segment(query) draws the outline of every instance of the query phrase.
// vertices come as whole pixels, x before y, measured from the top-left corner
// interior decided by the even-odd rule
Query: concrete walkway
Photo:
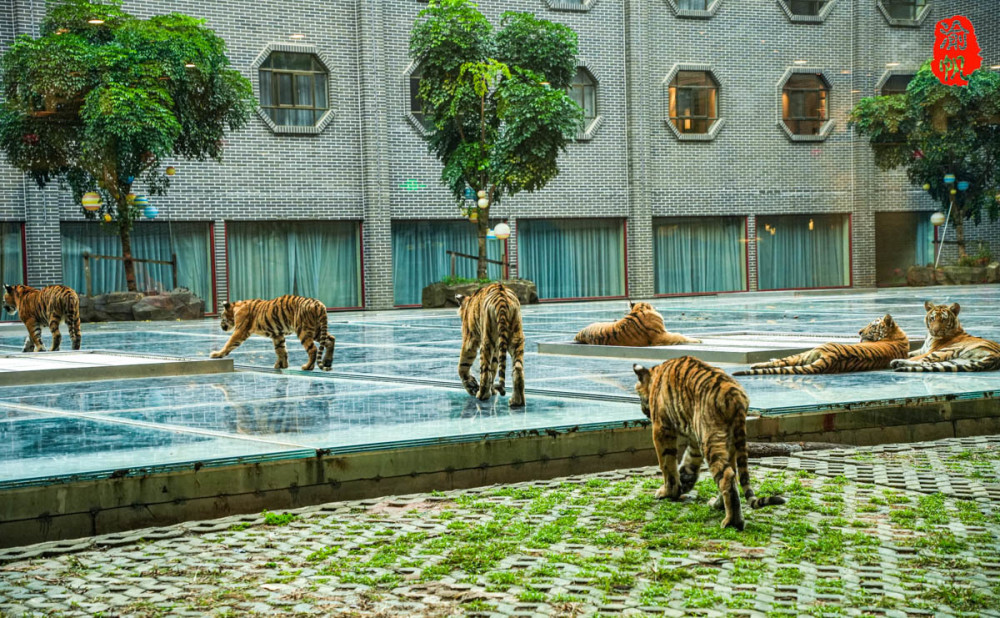
[[[647,468],[477,489],[328,504],[295,511],[199,522],[65,543],[0,550],[0,615],[271,616],[418,616],[769,615],[1000,616],[1000,436],[807,453],[752,462],[755,488],[760,495],[782,493],[789,504],[748,513],[745,532],[719,529],[720,514],[706,506],[714,488],[703,479],[688,503],[656,502],[652,494],[660,482],[655,469]]]

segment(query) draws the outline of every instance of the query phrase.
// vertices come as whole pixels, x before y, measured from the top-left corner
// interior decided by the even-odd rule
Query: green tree
[[[104,200],[99,212],[84,211],[88,218],[110,218],[121,239],[128,290],[136,291],[130,236],[133,222],[141,213],[128,196],[143,185],[149,195],[163,195],[170,185],[160,161],[173,159],[218,160],[222,155],[224,130],[236,130],[246,125],[253,105],[250,82],[230,67],[224,41],[198,19],[175,13],[141,20],[122,11],[119,0],[103,3],[70,0],[50,5],[37,39],[22,34],[3,56],[0,69],[5,101],[0,108],[0,147],[12,165],[24,171],[42,187],[54,181],[69,187],[77,204],[85,192],[98,191]]]
[[[478,278],[487,277],[486,244],[490,206],[499,203],[504,196],[541,189],[558,174],[557,157],[581,125],[582,109],[566,94],[576,71],[577,35],[570,28],[523,13],[504,12],[500,30],[495,31],[489,21],[468,0],[432,0],[411,32],[410,53],[421,69],[420,94],[427,119],[432,125],[425,137],[430,151],[443,163],[441,179],[461,205],[465,188],[485,192],[486,207],[478,208]]]
[[[968,86],[945,86],[933,74],[928,60],[909,83],[905,94],[863,98],[852,111],[850,119],[861,135],[868,137],[876,165],[883,170],[904,167],[911,183],[924,188],[947,211],[952,206],[951,223],[955,229],[960,257],[966,257],[964,223],[969,218],[978,226],[985,212],[991,220],[996,220],[1000,211],[1000,76],[989,70],[977,70],[967,77]],[[947,173],[970,183],[968,190],[960,191],[943,181]]]

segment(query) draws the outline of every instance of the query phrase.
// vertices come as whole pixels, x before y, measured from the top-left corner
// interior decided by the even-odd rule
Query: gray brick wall
[[[664,0],[599,0],[587,11],[553,10],[546,0],[481,0],[481,9],[495,24],[504,10],[524,10],[572,26],[579,35],[581,60],[597,78],[601,125],[591,140],[572,143],[560,159],[561,175],[541,192],[510,197],[494,207],[493,218],[506,218],[514,231],[508,244],[516,275],[518,218],[607,217],[626,219],[629,293],[634,299],[653,295],[652,218],[679,215],[746,215],[751,239],[755,237],[756,214],[851,213],[853,285],[874,286],[875,213],[888,210],[935,210],[935,206],[899,172],[875,171],[867,145],[846,125],[848,112],[858,99],[873,92],[889,61],[915,67],[930,54],[936,20],[960,12],[976,24],[986,65],[1000,64],[1000,21],[994,0],[935,0],[930,17],[918,28],[889,26],[872,0],[838,0],[824,23],[791,23],[774,0],[725,0],[711,19],[679,18]],[[226,40],[233,65],[249,77],[253,60],[270,43],[289,43],[291,33],[300,33],[330,61],[332,121],[319,135],[276,135],[255,115],[245,129],[228,136],[222,163],[169,161],[179,169],[168,196],[155,198],[162,219],[214,221],[217,292],[220,302],[227,298],[226,220],[343,219],[362,221],[365,307],[382,308],[392,306],[391,227],[392,220],[457,218],[457,205],[439,183],[440,167],[407,117],[408,34],[424,3],[414,0],[171,0],[126,0],[125,9],[141,17],[175,10],[202,17]],[[39,191],[8,166],[0,163],[0,219],[26,221],[29,282],[42,285],[61,281],[58,221],[80,219],[78,207],[58,188]],[[676,63],[709,63],[720,83],[720,112],[726,123],[712,142],[681,142],[666,125],[666,75]],[[776,125],[778,80],[796,59],[823,73],[832,86],[828,110],[836,125],[824,142],[794,142]],[[41,1],[9,0],[0,6],[0,52],[16,33],[33,32],[41,16]],[[989,224],[970,230],[970,236],[988,240],[1000,256],[1000,225]],[[748,242],[750,289],[756,289],[756,246]],[[400,186],[412,179],[426,188],[409,192]]]

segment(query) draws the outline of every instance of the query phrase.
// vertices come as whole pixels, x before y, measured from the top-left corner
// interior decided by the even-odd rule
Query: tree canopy
[[[541,189],[558,174],[557,158],[579,128],[583,112],[567,93],[576,71],[577,35],[571,28],[524,13],[504,12],[499,31],[468,0],[432,0],[411,32],[410,53],[421,73],[419,92],[430,127],[425,137],[430,151],[442,162],[441,180],[461,204],[466,187],[486,193],[486,206],[478,210],[479,254],[478,277],[486,277],[485,244],[490,206],[499,203],[504,196]]]
[[[88,218],[110,219],[121,235],[128,288],[135,291],[129,231],[140,212],[129,197],[137,188],[151,195],[165,194],[170,182],[161,163],[181,159],[221,159],[224,131],[245,127],[254,101],[249,81],[229,66],[225,42],[199,19],[176,13],[139,20],[122,10],[120,0],[99,3],[80,0],[68,0],[50,5],[37,38],[19,35],[0,61],[0,73],[5,101],[0,106],[0,147],[11,164],[24,171],[42,187],[53,181],[69,186],[78,204],[85,192],[98,191],[104,200],[99,212],[84,211]]]
[[[946,86],[932,73],[929,60],[911,80],[904,94],[863,98],[852,111],[850,119],[861,135],[868,137],[876,165],[882,169],[904,168],[911,183],[922,187],[947,210],[954,198],[951,221],[955,227],[961,256],[966,256],[962,223],[967,219],[980,224],[984,213],[993,221],[1000,215],[1000,75],[988,70],[978,70],[967,76],[968,86]],[[954,174],[956,179],[970,182],[967,190],[961,191],[943,181],[946,174]]]

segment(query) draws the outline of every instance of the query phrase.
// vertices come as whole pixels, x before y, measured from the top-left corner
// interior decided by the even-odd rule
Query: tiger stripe
[[[896,371],[905,372],[971,372],[1000,370],[1000,344],[989,340],[969,335],[961,325],[958,316],[961,308],[958,303],[947,305],[935,305],[929,301],[925,301],[925,324],[929,332],[922,347],[911,354],[909,358],[892,361],[891,367]]]
[[[664,482],[655,497],[677,500],[692,490],[697,482],[702,463],[707,461],[709,471],[720,493],[712,502],[713,507],[726,511],[722,526],[742,530],[744,526],[739,493],[741,488],[748,506],[755,509],[786,502],[781,496],[756,497],[750,483],[746,439],[746,417],[749,401],[743,388],[726,373],[690,356],[670,360],[650,369],[637,364],[633,368],[638,378],[636,386],[643,412],[652,422],[653,440]],[[677,441],[682,435],[688,444],[679,468],[676,460],[678,453]]]
[[[317,299],[291,295],[285,295],[271,300],[254,299],[225,303],[221,319],[222,331],[234,330],[222,350],[212,352],[209,357],[216,358],[225,357],[252,335],[260,335],[272,339],[277,359],[274,369],[288,368],[288,359],[284,336],[295,332],[308,355],[308,361],[301,369],[308,371],[314,369],[318,360],[321,370],[331,371],[336,338],[328,332],[326,305]],[[323,358],[319,358],[319,349],[324,349]]]
[[[458,372],[463,385],[468,393],[485,402],[495,393],[505,395],[506,356],[510,354],[512,362],[513,393],[510,400],[510,406],[525,406],[523,357],[524,341],[519,302],[513,291],[497,282],[481,288],[468,297],[460,297],[459,315],[462,319],[462,348],[459,361]],[[480,378],[478,382],[470,373],[477,351],[480,351]]]
[[[648,302],[630,303],[630,310],[624,317],[615,322],[600,322],[589,325],[576,334],[575,342],[593,345],[612,345],[637,347],[671,345],[686,343],[700,343],[700,340],[669,332],[665,328],[663,318]]]
[[[4,308],[10,313],[16,313],[29,332],[22,352],[41,352],[46,350],[41,337],[43,326],[49,328],[52,338],[51,351],[59,351],[62,336],[59,328],[60,321],[66,324],[72,344],[72,350],[81,349],[81,339],[79,297],[73,289],[62,285],[47,286],[39,290],[27,285],[5,285]]]
[[[799,374],[823,374],[842,373],[886,369],[894,359],[905,358],[909,350],[909,341],[907,336],[887,313],[884,317],[875,320],[859,331],[861,342],[856,344],[827,343],[803,353],[752,365],[750,369],[733,372],[733,376],[748,375]]]

